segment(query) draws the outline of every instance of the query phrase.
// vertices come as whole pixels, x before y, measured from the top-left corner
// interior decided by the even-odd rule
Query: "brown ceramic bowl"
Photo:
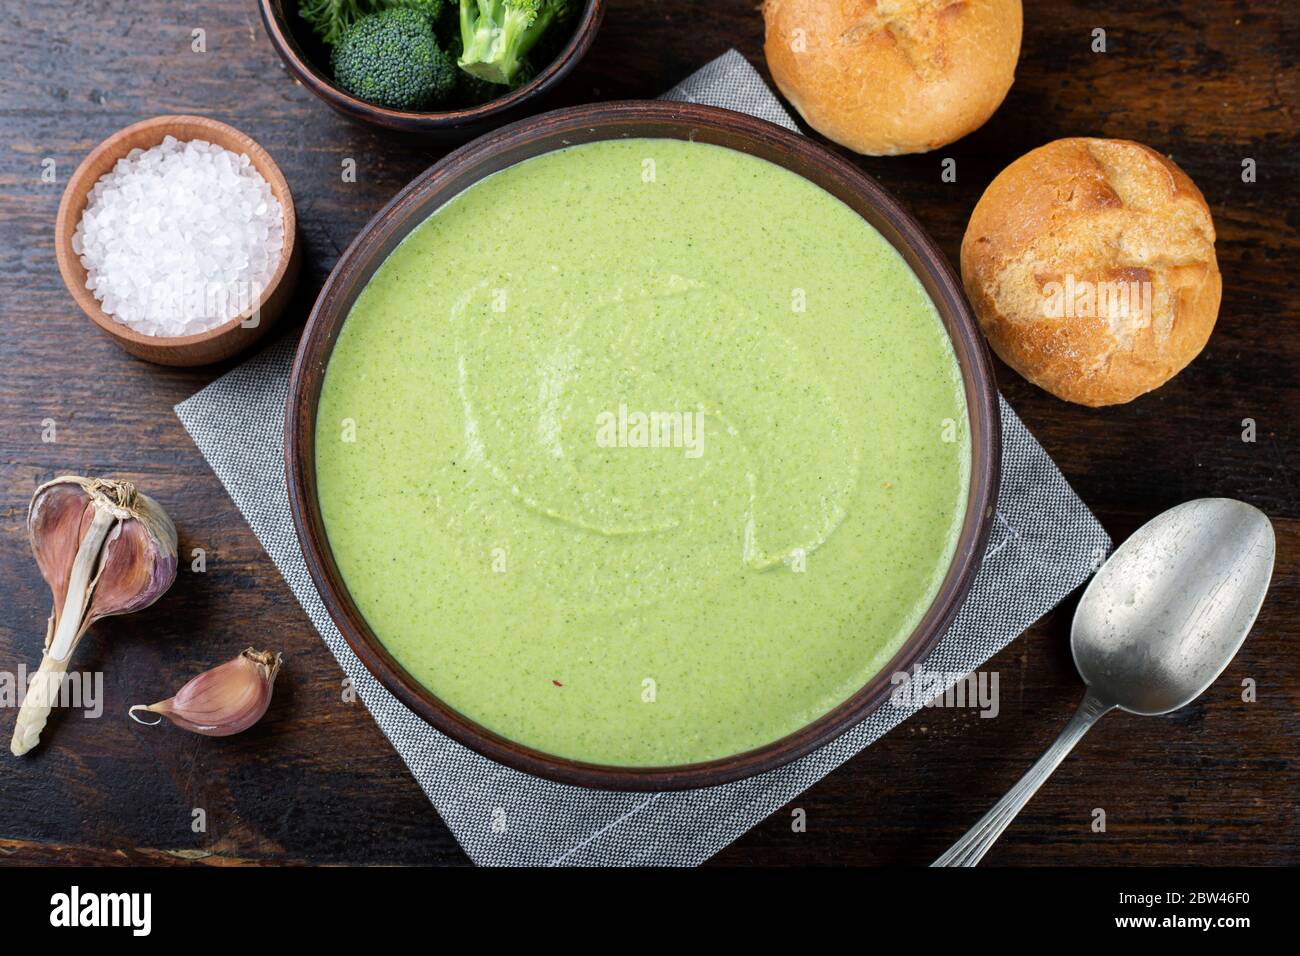
[[[300,254],[296,239],[296,215],[288,185],[275,162],[251,137],[224,123],[200,116],[166,115],[136,123],[110,136],[91,152],[74,172],[63,193],[55,224],[56,258],[66,287],[83,312],[128,353],[158,364],[173,366],[197,366],[216,362],[239,353],[266,335],[289,301],[299,273]],[[86,207],[88,194],[97,181],[134,148],[147,149],[160,144],[167,134],[183,141],[201,139],[249,156],[251,163],[264,178],[284,210],[284,245],[277,269],[257,302],[248,310],[216,328],[195,335],[168,337],[144,335],[117,321],[103,311],[98,300],[86,286],[87,271],[72,247],[72,237]]]
[[[438,112],[409,112],[384,108],[355,97],[334,83],[329,65],[329,51],[297,12],[297,0],[258,0],[263,24],[274,46],[292,75],[333,109],[352,120],[400,132],[412,133],[449,142],[460,142],[535,109],[539,101],[573,69],[590,48],[603,18],[606,0],[587,0],[575,23],[572,37],[551,62],[545,65],[532,80],[488,103],[461,109]]]
[[[305,328],[291,376],[285,427],[287,483],[296,530],[311,575],[334,622],[364,665],[401,701],[434,727],[483,755],[514,768],[560,782],[610,790],[653,791],[696,788],[724,783],[777,768],[836,738],[884,703],[892,691],[891,676],[921,661],[941,635],[964,598],[982,557],[994,508],[1000,462],[1000,418],[988,356],[958,279],[937,247],[892,197],[855,167],[806,138],[747,115],[694,104],[631,101],[583,106],[552,112],[508,126],[455,151],[413,181],[370,221],[339,261],[325,285]],[[433,211],[465,188],[502,168],[563,146],[624,137],[663,137],[712,143],[758,156],[805,177],[848,204],[897,248],[926,287],[950,335],[962,372],[971,425],[972,462],[968,504],[955,555],[935,601],[894,659],[848,700],[794,734],[749,752],[694,765],[638,768],[583,764],[527,748],[489,731],[451,709],[411,677],[375,637],[352,601],[336,567],[318,506],[314,446],[317,404],[326,366],[340,330],[358,294],[395,246]]]

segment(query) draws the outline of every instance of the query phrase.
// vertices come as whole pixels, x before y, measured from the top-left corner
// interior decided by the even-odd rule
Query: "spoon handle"
[[[931,867],[960,867],[976,865],[1018,813],[1096,721],[1116,706],[1096,698],[1090,690],[1084,698],[1077,711],[1052,745],[1034,765],[991,810],[947,851],[933,863]]]

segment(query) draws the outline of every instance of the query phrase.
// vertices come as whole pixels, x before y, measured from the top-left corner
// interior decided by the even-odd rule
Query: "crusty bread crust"
[[[765,56],[775,83],[809,125],[836,142],[864,155],[890,155],[930,151],[976,130],[996,111],[1013,82],[1022,34],[1022,0],[765,0],[763,11],[766,27]]]
[[[1123,140],[1071,138],[1054,141],[1017,159],[993,180],[973,211],[960,251],[963,282],[989,344],[1006,363],[1032,382],[1065,400],[1095,407],[1126,402],[1167,382],[1202,350],[1217,319],[1222,285],[1214,248],[1215,232],[1208,205],[1193,182],[1171,161],[1141,144]]]

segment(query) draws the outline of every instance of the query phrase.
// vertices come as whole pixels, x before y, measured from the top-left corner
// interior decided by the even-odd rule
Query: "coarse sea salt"
[[[105,313],[142,334],[167,337],[189,335],[212,329],[254,307],[275,271],[284,245],[284,213],[266,181],[252,165],[249,157],[202,140],[183,142],[169,136],[149,150],[133,149],[92,186],[84,213],[72,237],[72,246],[87,271],[87,284]]]

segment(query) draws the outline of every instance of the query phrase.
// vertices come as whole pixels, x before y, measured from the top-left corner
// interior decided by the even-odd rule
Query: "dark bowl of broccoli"
[[[259,0],[264,28],[291,74],[338,113],[361,123],[453,141],[463,140],[528,112],[573,69],[591,45],[604,14],[605,0]]]

